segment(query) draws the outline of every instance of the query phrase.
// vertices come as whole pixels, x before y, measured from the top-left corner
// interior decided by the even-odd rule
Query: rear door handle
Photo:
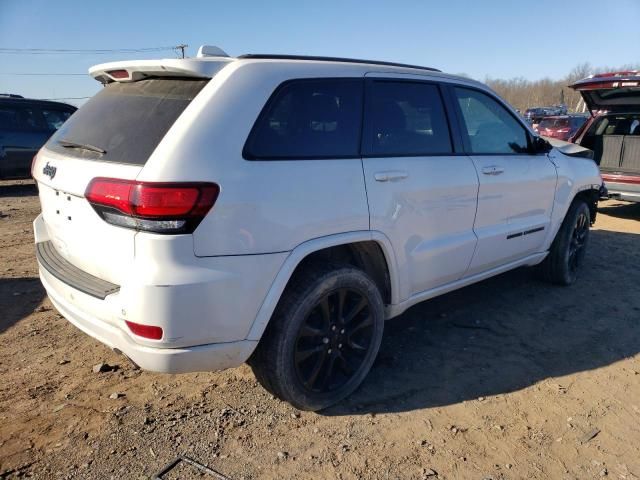
[[[379,182],[396,181],[402,180],[408,177],[408,172],[404,171],[385,171],[381,172],[376,172],[374,175],[375,180]]]
[[[482,173],[486,175],[500,175],[500,174],[504,173],[504,168],[499,166],[493,165],[489,166],[487,166],[482,168]]]

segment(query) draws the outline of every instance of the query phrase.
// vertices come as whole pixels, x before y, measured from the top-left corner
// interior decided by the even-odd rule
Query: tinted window
[[[367,138],[365,144],[365,153],[372,155],[417,155],[444,154],[452,152],[451,139],[441,98],[437,86],[431,84],[406,82],[376,81],[372,85],[369,103],[366,115],[367,123]]]
[[[259,159],[288,159],[354,157],[359,155],[359,149],[362,108],[362,81],[358,79],[328,79],[324,80],[299,80],[288,82],[279,88],[267,104],[255,125],[245,147],[245,157]]]
[[[460,88],[454,89],[460,107],[464,126],[468,137],[471,153],[492,154],[523,153],[528,151],[527,135],[523,126],[498,102],[489,96],[475,90]]]
[[[127,83],[114,82],[109,84],[87,102],[70,118],[46,144],[47,148],[63,153],[87,159],[143,165],[169,129],[191,101],[206,84],[208,80],[166,79],[150,79]],[[66,148],[61,145],[61,141],[70,142],[81,145],[90,145],[106,152],[102,154],[83,149]]]
[[[555,118],[548,118],[542,120],[539,125],[539,128],[562,128],[569,127],[569,119],[567,118],[553,119]]]
[[[60,128],[64,123],[71,115],[71,111],[64,110],[43,108],[41,111],[45,121],[47,129],[54,131]]]
[[[38,113],[35,109],[24,106],[5,105],[7,106],[0,106],[0,129],[4,130],[21,131],[35,131],[43,129]]]

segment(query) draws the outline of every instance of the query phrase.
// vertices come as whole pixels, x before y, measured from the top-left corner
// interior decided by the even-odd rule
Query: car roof
[[[16,97],[12,96],[0,96],[0,104],[7,105],[35,105],[69,109],[77,110],[77,107],[66,103],[48,100],[39,99],[21,98]]]
[[[110,76],[110,71],[121,69],[126,69],[132,72],[147,72],[154,76],[162,75],[171,76],[190,76],[203,78],[212,77],[225,66],[242,63],[259,63],[305,64],[324,65],[333,68],[342,67],[351,69],[361,67],[362,73],[377,72],[426,75],[458,81],[479,86],[485,89],[489,88],[480,82],[466,77],[444,73],[435,68],[423,66],[375,60],[369,60],[339,57],[272,54],[246,54],[235,57],[220,55],[211,55],[181,59],[135,60],[120,61],[96,65],[88,69],[91,76],[104,83],[119,80]]]
[[[275,54],[245,54],[235,57],[239,59],[259,59],[282,60],[292,60],[311,61],[336,63],[351,63],[397,67],[410,69],[425,70],[432,72],[441,72],[441,70],[431,67],[422,66],[384,61],[359,59],[340,57],[312,56]]]

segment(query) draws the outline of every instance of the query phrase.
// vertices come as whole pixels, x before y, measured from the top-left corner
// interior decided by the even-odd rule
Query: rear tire
[[[571,205],[551,247],[549,254],[539,266],[539,271],[543,279],[552,283],[560,285],[571,285],[576,281],[578,270],[582,263],[588,245],[591,221],[589,208],[584,201],[576,199]]]
[[[279,398],[290,403],[298,409],[315,411],[331,406],[352,393],[362,382],[371,368],[379,349],[382,337],[384,320],[384,308],[380,293],[374,281],[362,271],[350,266],[330,265],[313,265],[294,277],[285,291],[267,328],[249,362],[259,382],[269,391]]]

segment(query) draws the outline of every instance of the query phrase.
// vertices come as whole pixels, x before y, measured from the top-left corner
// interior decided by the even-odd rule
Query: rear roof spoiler
[[[96,65],[89,69],[89,74],[94,78],[104,84],[116,81],[121,82],[128,82],[140,80],[147,77],[162,77],[211,78],[226,65],[236,59],[228,57],[214,56],[209,57],[190,59],[138,60],[113,62]]]

